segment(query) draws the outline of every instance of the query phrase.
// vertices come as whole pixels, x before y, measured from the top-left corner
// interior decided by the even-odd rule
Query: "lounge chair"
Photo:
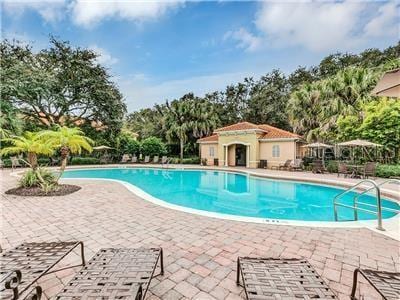
[[[356,268],[353,274],[353,285],[350,299],[356,300],[355,293],[356,293],[358,278],[358,274],[361,274],[373,287],[382,297],[384,299],[400,299],[400,272],[391,272],[372,270],[368,269],[364,269]]]
[[[157,164],[159,161],[159,156],[154,156],[153,161],[154,164]]]
[[[129,162],[130,158],[129,154],[123,154],[121,161],[121,163],[125,163]]]
[[[300,159],[296,159],[291,163],[289,165],[289,171],[292,171],[303,170],[303,161]]]
[[[375,177],[376,171],[376,165],[378,165],[374,162],[367,162],[365,165],[363,171],[362,169],[362,174],[363,178],[368,178],[368,176],[370,176]]]
[[[12,169],[19,167],[22,167],[21,163],[19,162],[19,158],[15,156],[11,157],[10,156],[11,162]]]
[[[338,173],[337,175],[339,178],[340,174],[343,174],[345,178],[346,176],[347,178],[347,176],[352,174],[352,172],[345,163],[339,162],[338,165]]]
[[[284,162],[286,163],[280,164],[277,166],[272,166],[271,169],[285,170],[289,169],[290,165],[292,162],[293,161],[289,159]]]
[[[141,249],[100,249],[88,263],[87,266],[82,268],[79,272],[65,287],[60,293],[55,296],[55,299],[123,299],[140,300],[144,299],[152,278],[164,274],[163,259],[163,253],[161,248]],[[160,273],[155,276],[154,273],[157,267],[160,262]],[[32,297],[37,295],[37,288],[28,296]],[[39,293],[42,293],[40,288]]]
[[[132,155],[131,163],[137,163],[138,161],[138,159],[136,155],[134,155],[133,157]]]
[[[246,299],[311,299],[315,298],[330,299],[338,299],[335,295],[307,261],[303,259],[287,259],[265,258],[259,258],[239,257],[237,261],[237,285],[242,285],[245,291]],[[243,284],[240,283],[241,276]]]
[[[16,247],[5,252],[0,255],[0,276],[2,284],[0,286],[0,295],[5,298],[17,299],[23,293],[39,279],[43,276],[52,273],[81,265],[85,266],[84,249],[83,242],[73,241],[72,242],[24,243]],[[57,270],[50,270],[77,247],[80,247],[81,255],[81,264],[62,268]]]
[[[144,161],[144,163],[149,163],[150,161],[150,156],[145,156]]]
[[[167,156],[162,156],[161,160],[161,164],[165,164],[167,162],[168,158]]]
[[[313,166],[312,171],[312,173],[319,173],[323,174],[326,170],[324,166],[322,161],[320,160],[315,160],[312,165]]]

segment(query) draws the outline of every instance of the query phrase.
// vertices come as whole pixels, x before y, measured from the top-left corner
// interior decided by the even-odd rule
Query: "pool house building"
[[[250,168],[278,166],[288,160],[293,160],[301,156],[304,150],[301,146],[306,143],[301,136],[266,124],[257,125],[249,122],[243,122],[216,129],[212,135],[198,140],[201,160],[209,165],[228,166],[240,166]]]

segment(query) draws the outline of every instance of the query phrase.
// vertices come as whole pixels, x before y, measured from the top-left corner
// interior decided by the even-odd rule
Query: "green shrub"
[[[159,156],[165,155],[167,151],[166,152],[166,147],[164,143],[158,138],[154,137],[149,137],[142,141],[141,146],[141,151],[144,156],[150,156],[150,157],[158,155]]]
[[[37,187],[45,185],[46,186],[55,184],[56,179],[54,174],[49,170],[44,168],[38,168],[35,173],[35,171],[31,169],[30,169],[25,172],[19,182],[19,186],[22,187]],[[39,181],[38,172],[44,182],[43,184],[40,180]]]
[[[325,165],[328,172],[333,173],[337,173],[338,171],[338,162],[333,160],[329,161],[326,161]]]
[[[71,165],[87,165],[96,164],[100,164],[100,160],[99,158],[91,157],[73,157],[71,160]]]
[[[400,164],[395,164],[391,165],[385,164],[380,164],[377,166],[376,175],[378,177],[388,178],[395,177],[400,177]]]
[[[135,155],[139,155],[140,151],[140,143],[131,136],[130,134],[126,133],[122,133],[118,136],[117,141],[117,148],[119,155],[128,154]]]

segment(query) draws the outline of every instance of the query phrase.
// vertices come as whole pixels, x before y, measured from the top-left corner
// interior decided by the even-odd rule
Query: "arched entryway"
[[[239,142],[236,142],[232,143],[223,145],[224,147],[225,166],[236,166],[249,167],[249,158],[250,144],[243,143]]]

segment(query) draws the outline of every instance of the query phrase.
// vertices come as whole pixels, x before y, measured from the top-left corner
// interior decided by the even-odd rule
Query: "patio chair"
[[[352,173],[352,172],[345,163],[339,162],[338,165],[338,172],[337,176],[340,177],[340,174],[343,174],[345,178],[349,175],[353,174]]]
[[[286,170],[289,169],[290,165],[292,162],[292,160],[285,160],[287,161],[283,164],[280,164],[278,169],[280,170],[284,169],[282,170]]]
[[[16,299],[39,279],[43,276],[51,273],[78,266],[85,265],[84,250],[83,242],[73,241],[71,242],[54,242],[24,243],[16,247],[5,252],[0,255],[0,283],[0,296],[6,298]],[[80,247],[81,260],[81,264],[70,266],[55,270],[50,270],[77,247]]]
[[[159,156],[154,156],[153,161],[154,164],[157,164],[159,161]]]
[[[299,171],[303,170],[303,161],[300,159],[296,159],[291,163],[289,165],[289,171],[295,171],[299,170]]]
[[[164,274],[163,259],[163,255],[162,248],[138,249],[100,249],[94,256],[65,287],[55,298],[59,300],[63,299],[123,299],[140,300],[144,299],[152,279],[157,276]],[[39,300],[38,294],[41,294],[41,288],[35,289],[27,296],[31,299]],[[154,273],[159,262],[160,266],[160,273],[155,276]]]
[[[375,177],[376,171],[376,165],[378,165],[374,162],[367,162],[365,165],[363,171],[362,169],[362,174],[363,178],[368,178],[368,176],[370,176]]]
[[[368,269],[362,269],[358,268],[354,270],[353,281],[353,285],[351,295],[351,300],[356,300],[355,293],[356,293],[358,278],[358,274],[361,274],[376,291],[381,295],[383,299],[388,300],[390,299],[395,300],[400,299],[400,273],[396,272],[379,271]]]
[[[19,158],[15,156],[11,157],[10,156],[11,162],[12,169],[19,167],[22,167],[21,163],[19,162]]]
[[[144,163],[149,163],[150,161],[150,156],[145,156],[144,161]]]
[[[258,258],[239,257],[237,261],[237,276],[236,280],[237,284],[244,287],[246,299],[311,299],[315,298],[330,299],[338,299],[335,295],[307,261],[303,259]],[[240,283],[241,276],[243,284]]]
[[[161,160],[161,164],[165,164],[167,162],[168,158],[167,156],[162,156]]]
[[[316,160],[313,162],[312,173],[319,173],[323,174],[326,170],[324,166],[322,161],[320,160]]]
[[[137,163],[138,161],[138,159],[136,155],[134,155],[133,157],[132,155],[131,163]]]
[[[123,154],[121,161],[121,163],[127,163],[130,159],[130,158],[129,154]]]

